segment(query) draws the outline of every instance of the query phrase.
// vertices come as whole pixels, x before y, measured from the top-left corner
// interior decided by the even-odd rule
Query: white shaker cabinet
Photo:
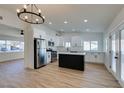
[[[47,51],[47,56],[46,61],[47,59],[47,64],[51,62],[51,51]]]
[[[85,58],[85,62],[98,63],[104,63],[104,61],[105,53],[103,52],[86,52]]]

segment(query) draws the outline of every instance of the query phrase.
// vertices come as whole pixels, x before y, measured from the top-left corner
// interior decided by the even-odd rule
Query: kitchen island
[[[59,67],[61,67],[73,69],[80,70],[84,71],[85,61],[85,53],[76,53],[64,52],[60,52],[59,54],[58,52],[59,58]]]

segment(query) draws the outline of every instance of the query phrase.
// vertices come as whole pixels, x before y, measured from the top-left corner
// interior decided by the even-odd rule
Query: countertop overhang
[[[65,52],[60,52],[57,54],[62,54],[73,55],[85,55],[85,53],[77,53]]]

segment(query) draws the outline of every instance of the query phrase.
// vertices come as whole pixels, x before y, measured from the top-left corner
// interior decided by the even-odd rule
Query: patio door
[[[118,81],[120,77],[120,61],[119,63],[120,60],[119,59],[120,55],[119,57],[120,52],[119,49],[119,45],[120,37],[119,39],[120,34],[119,36],[119,31],[112,33],[111,37],[110,35],[111,38],[110,42],[111,40],[111,58],[110,56],[111,60],[110,67],[113,75],[117,78]]]
[[[121,77],[121,80],[124,84],[124,30],[121,30],[121,36],[120,41],[121,39],[120,44],[121,42],[120,46],[121,45],[120,49],[121,59],[120,57],[121,61],[120,59],[121,64],[120,67],[121,71],[120,69],[121,75],[120,73]]]
[[[110,61],[109,66],[110,64],[110,70],[111,72],[115,77],[121,84],[124,88],[124,29],[122,30],[119,31],[119,30],[111,34],[109,40],[110,41],[109,46],[110,46],[109,49],[109,57]]]

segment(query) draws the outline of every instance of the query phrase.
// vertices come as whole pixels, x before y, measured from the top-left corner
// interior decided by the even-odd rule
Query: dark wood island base
[[[73,69],[84,71],[85,65],[85,59],[84,61],[85,57],[84,59],[85,55],[86,54],[81,53],[83,54],[79,53],[81,54],[77,53],[67,53],[69,54],[65,53],[59,53],[59,67],[61,67]]]

